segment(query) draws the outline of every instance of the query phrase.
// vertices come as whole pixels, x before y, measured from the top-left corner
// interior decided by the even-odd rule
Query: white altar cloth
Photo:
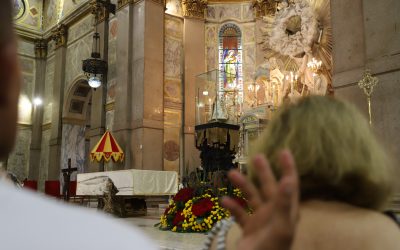
[[[117,195],[137,196],[173,195],[177,193],[178,189],[178,176],[176,171],[164,171],[142,170],[131,169],[129,170],[111,171],[77,174],[77,188],[76,195],[90,196],[103,195],[106,190],[106,182],[109,177],[112,180],[114,184],[119,191]]]

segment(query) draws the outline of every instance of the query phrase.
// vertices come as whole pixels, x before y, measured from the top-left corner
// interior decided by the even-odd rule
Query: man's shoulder
[[[22,190],[18,190],[0,183],[0,197],[1,201],[0,210],[0,218],[2,222],[0,226],[0,235],[7,236],[4,243],[9,244],[16,244],[21,246],[15,249],[22,249],[26,246],[35,249],[45,249],[46,246],[53,247],[55,243],[58,246],[65,245],[58,249],[70,249],[71,246],[79,246],[79,248],[100,249],[108,249],[112,248],[125,249],[142,249],[156,249],[155,247],[145,235],[134,227],[119,222],[112,218],[101,213],[84,208],[67,205],[27,191]],[[24,242],[18,242],[18,238],[23,234]],[[9,245],[10,249],[14,249],[11,245]]]

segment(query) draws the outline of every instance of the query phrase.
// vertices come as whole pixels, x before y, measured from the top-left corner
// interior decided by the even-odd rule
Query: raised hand
[[[263,155],[258,155],[253,159],[254,173],[258,178],[261,187],[258,190],[251,181],[237,171],[231,171],[228,176],[232,183],[237,187],[241,189],[254,212],[250,215],[238,204],[233,199],[226,197],[222,200],[222,205],[230,211],[242,229],[243,235],[238,241],[237,249],[260,250],[290,250],[294,238],[299,212],[299,182],[294,160],[292,155],[289,151],[285,150],[279,154],[279,159],[282,175],[281,179],[277,181],[272,172],[268,162]]]

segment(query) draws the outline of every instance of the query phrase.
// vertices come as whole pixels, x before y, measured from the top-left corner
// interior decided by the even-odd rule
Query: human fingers
[[[260,154],[254,157],[253,162],[254,168],[258,178],[260,182],[263,198],[266,200],[270,199],[276,193],[277,183],[275,178],[273,174],[268,161],[265,157],[265,156]]]
[[[248,215],[241,205],[237,203],[234,199],[227,197],[223,197],[221,201],[221,205],[230,211],[236,222],[243,228],[246,222]]]
[[[297,180],[298,179],[297,175],[297,171],[295,161],[292,154],[289,150],[284,150],[280,152],[279,157],[279,161],[282,172],[282,177],[286,177],[285,176],[293,178]]]
[[[259,194],[259,192],[252,182],[250,181],[244,176],[239,172],[236,170],[232,170],[228,173],[228,177],[231,182],[234,186],[238,188],[242,191],[244,196],[248,202],[249,206],[254,209],[256,209],[262,204],[262,200]]]
[[[299,210],[299,183],[297,171],[294,160],[292,154],[287,150],[283,150],[279,156],[279,159],[282,170],[282,177],[278,186],[277,205],[278,210],[280,219],[286,220],[290,224],[288,225],[292,225],[297,221]]]

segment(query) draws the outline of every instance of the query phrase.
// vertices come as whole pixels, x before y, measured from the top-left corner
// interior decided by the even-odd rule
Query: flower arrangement
[[[162,230],[170,230],[174,232],[207,232],[213,227],[215,223],[230,216],[229,212],[219,205],[220,198],[227,195],[233,197],[238,203],[247,208],[247,203],[239,189],[228,190],[228,188],[218,188],[214,190],[205,186],[196,189],[190,188],[182,188],[171,200],[169,206],[161,217],[160,223],[156,224]]]

